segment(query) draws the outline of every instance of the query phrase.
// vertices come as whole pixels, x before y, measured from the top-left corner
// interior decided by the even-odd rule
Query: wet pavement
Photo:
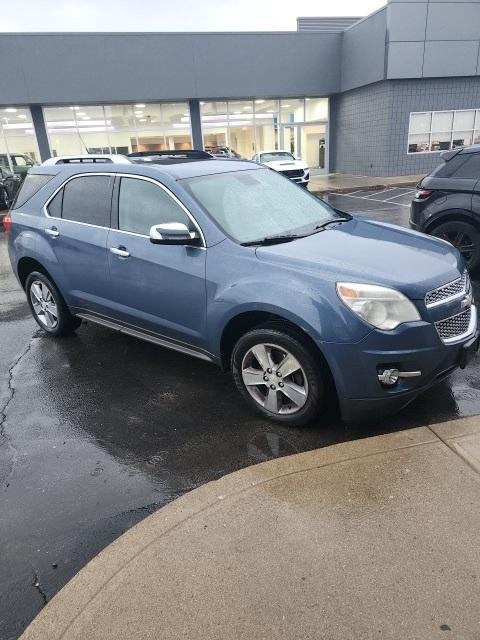
[[[94,555],[142,518],[187,491],[237,469],[273,458],[340,442],[480,413],[480,372],[479,359],[415,401],[399,415],[366,423],[342,424],[333,406],[323,423],[297,430],[279,427],[261,419],[244,404],[229,378],[211,365],[91,324],[83,324],[75,336],[56,340],[44,335],[30,317],[24,297],[10,271],[4,237],[0,232],[0,411],[0,482],[0,640],[14,640],[50,598]],[[408,220],[408,208],[399,201],[379,202],[363,196],[331,195],[328,200],[341,209],[401,224]]]

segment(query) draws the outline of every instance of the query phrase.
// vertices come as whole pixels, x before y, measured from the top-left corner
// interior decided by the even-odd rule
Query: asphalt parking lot
[[[381,416],[368,423],[343,424],[333,407],[322,423],[298,430],[283,428],[262,420],[244,404],[229,378],[214,366],[90,324],[84,324],[73,337],[55,340],[43,334],[30,316],[26,301],[9,268],[4,234],[0,233],[0,288],[1,310],[0,337],[0,567],[0,640],[14,640],[51,597],[94,555],[139,520],[187,491],[237,469],[272,458],[340,442],[480,413],[480,372],[479,359],[415,401],[401,413],[388,419]],[[337,208],[398,224],[407,224],[412,189],[395,189],[388,192],[356,192],[324,196]]]

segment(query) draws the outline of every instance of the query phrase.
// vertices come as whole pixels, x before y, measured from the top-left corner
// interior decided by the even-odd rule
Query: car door
[[[109,292],[109,280],[106,250],[107,240],[110,224],[111,203],[114,180],[114,175],[96,173],[94,174],[78,174],[67,180],[46,204],[46,215],[43,221],[43,231],[56,258],[56,263],[52,266],[56,271],[56,280],[69,305],[79,311],[88,310],[105,313],[109,307],[106,302]]]
[[[202,348],[205,339],[206,293],[205,277],[206,251],[204,246],[190,246],[153,244],[150,240],[149,231],[152,226],[170,222],[182,222],[192,230],[198,230],[198,226],[179,200],[160,183],[145,177],[117,177],[113,201],[114,224],[108,238],[108,259],[111,281],[112,314],[115,319],[179,342]]]

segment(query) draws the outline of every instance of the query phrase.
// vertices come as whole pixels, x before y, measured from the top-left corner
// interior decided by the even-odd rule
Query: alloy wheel
[[[56,302],[50,289],[45,283],[39,280],[36,280],[31,283],[30,290],[30,297],[34,311],[39,321],[46,329],[51,330],[55,329],[58,324],[58,316],[59,314]]]
[[[436,236],[447,241],[460,251],[467,265],[471,263],[477,252],[477,247],[468,232],[468,231],[462,228],[451,228],[440,233]]]
[[[250,348],[246,353],[242,362],[241,373],[243,382],[250,396],[264,409],[274,414],[292,414],[298,412],[305,404],[308,398],[308,381],[304,371],[298,359],[284,348],[274,344],[259,343]]]

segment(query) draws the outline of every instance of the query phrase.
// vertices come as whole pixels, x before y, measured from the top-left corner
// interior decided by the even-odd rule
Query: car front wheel
[[[473,274],[480,272],[480,233],[477,228],[467,222],[459,220],[452,220],[442,223],[433,229],[432,235],[447,241],[460,251],[465,261],[468,270]]]
[[[265,417],[289,426],[300,426],[308,423],[317,415],[324,403],[324,380],[320,366],[301,336],[287,330],[265,326],[251,331],[241,337],[235,346],[232,355],[232,371],[237,388],[248,403]]]
[[[47,276],[40,272],[33,272],[27,278],[25,288],[29,305],[35,319],[41,328],[48,333],[54,336],[59,336],[68,335],[81,325],[81,320],[71,315],[63,298],[54,283]]]

